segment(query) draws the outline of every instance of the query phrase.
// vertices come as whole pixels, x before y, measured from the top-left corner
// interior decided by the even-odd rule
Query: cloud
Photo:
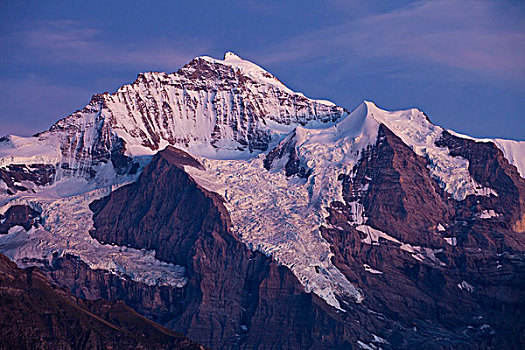
[[[361,18],[348,17],[348,21],[339,25],[308,33],[281,43],[273,50],[275,54],[261,56],[261,60],[268,64],[275,63],[316,59],[320,57],[345,57],[349,59],[385,58],[419,63],[432,63],[450,67],[490,73],[525,76],[525,19],[522,8],[505,3],[482,0],[471,1],[457,0],[445,0],[441,1],[421,1],[385,12],[371,14]]]
[[[151,68],[164,67],[177,67],[189,60],[195,52],[205,52],[209,46],[205,43],[182,39],[174,42],[162,37],[142,41],[112,42],[111,37],[97,28],[91,28],[74,21],[42,21],[32,25],[30,29],[22,30],[10,35],[11,44],[21,45],[24,49],[35,54],[15,58],[22,61],[35,61],[52,64],[63,63],[113,64],[135,66],[146,66]]]

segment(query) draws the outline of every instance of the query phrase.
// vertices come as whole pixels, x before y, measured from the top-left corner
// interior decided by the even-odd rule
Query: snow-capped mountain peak
[[[225,66],[230,67],[235,70],[236,73],[253,79],[260,84],[266,84],[285,91],[291,94],[295,94],[295,92],[290,89],[277,79],[275,76],[253,62],[243,59],[234,53],[232,52],[226,52],[223,60],[217,59],[207,56],[202,56],[195,58],[205,60],[215,65]]]
[[[331,127],[320,129],[313,129],[307,126],[303,127],[297,127],[293,135],[293,140],[286,140],[281,143],[282,148],[285,142],[289,145],[296,145],[295,155],[301,163],[312,169],[319,166],[323,169],[337,167],[346,169],[347,174],[358,161],[364,150],[374,146],[377,140],[380,125],[385,126],[398,137],[418,155],[428,158],[430,174],[438,180],[442,187],[456,199],[461,200],[470,194],[483,195],[497,195],[493,190],[476,183],[469,173],[469,163],[467,159],[451,155],[448,148],[438,146],[442,134],[444,129],[431,123],[428,117],[421,111],[415,108],[397,111],[389,111],[379,108],[374,102],[364,101],[346,117]],[[508,156],[509,161],[513,164],[515,157]],[[496,143],[505,154],[507,150]],[[520,166],[519,162],[513,165]]]
[[[55,269],[60,259],[81,262],[82,271],[105,270],[117,276],[100,282],[122,285],[118,278],[141,285],[136,294],[156,298],[141,305],[157,309],[164,301],[152,288],[170,289],[166,310],[179,309],[181,287],[188,296],[201,295],[198,312],[224,316],[224,324],[232,324],[232,312],[239,315],[238,323],[230,329],[237,346],[255,331],[267,331],[266,325],[249,320],[265,320],[279,309],[279,332],[287,316],[301,318],[289,327],[303,329],[303,317],[288,306],[292,297],[303,311],[308,300],[331,305],[334,309],[322,308],[342,320],[351,320],[359,311],[367,314],[351,327],[377,314],[393,325],[383,307],[394,300],[392,311],[403,315],[407,305],[422,305],[421,318],[427,322],[428,310],[449,305],[435,300],[461,300],[482,286],[479,281],[489,281],[489,288],[508,280],[509,262],[523,252],[525,225],[525,181],[510,164],[524,176],[525,142],[466,138],[434,125],[420,109],[388,111],[367,100],[350,112],[329,102],[310,99],[288,87],[259,66],[228,51],[222,60],[204,56],[195,58],[175,73],[146,72],[114,93],[95,94],[87,106],[54,124],[49,130],[32,137],[0,137],[0,251],[23,266],[34,265]],[[84,288],[99,284],[64,277],[65,281]],[[410,324],[403,336],[414,337],[412,315],[404,315]],[[328,319],[320,320],[330,329],[341,328]],[[296,297],[306,291],[322,298]],[[279,264],[278,270],[270,270],[266,262]],[[283,297],[273,307],[265,301]],[[505,294],[517,295],[518,285]],[[186,309],[191,318],[196,309],[192,306]],[[451,302],[447,313],[459,309]],[[463,333],[471,317],[457,331]],[[471,264],[464,258],[470,254],[474,257]],[[263,309],[262,314],[251,314],[254,309]],[[268,283],[258,275],[271,277]]]
[[[236,73],[253,79],[260,84],[267,85],[284,91],[290,94],[297,94],[290,89],[275,77],[275,76],[256,64],[248,60],[243,59],[234,53],[229,51],[224,54],[224,59],[222,60],[217,59],[207,56],[201,56],[196,59],[203,59],[214,64],[230,67],[235,70]]]
[[[224,54],[224,60],[240,60],[241,58],[236,54],[230,51],[229,51]]]
[[[125,85],[114,94],[101,95],[100,112],[127,145],[127,154],[133,155],[150,154],[170,144],[188,150],[195,154],[210,156],[232,156],[232,153],[265,151],[271,142],[297,125],[305,125],[312,122],[328,123],[340,119],[346,110],[325,101],[312,100],[292,91],[271,74],[255,64],[232,53],[227,53],[224,60],[203,56],[195,58],[178,71],[170,74],[153,72],[141,74],[133,84]]]
[[[25,163],[28,158],[54,168],[55,179],[71,176],[92,178],[101,172],[100,167],[111,162],[117,175],[136,170],[137,165],[133,165],[130,157],[149,156],[170,145],[187,150],[196,155],[214,158],[229,158],[250,157],[265,150],[299,125],[332,123],[347,114],[346,110],[331,103],[309,99],[302,94],[293,92],[272,75],[260,67],[232,53],[227,53],[224,60],[204,56],[195,58],[175,73],[150,72],[139,74],[135,82],[123,86],[114,93],[95,94],[86,107],[58,121],[47,131],[15,143],[6,141],[0,144],[0,164],[5,165]],[[111,166],[103,172],[111,174]]]
[[[426,114],[419,109],[413,108],[407,110],[393,111],[387,111],[380,108],[373,102],[368,101],[364,101],[354,112],[361,111],[362,114],[365,109],[367,116],[386,126],[399,137],[418,154],[428,157],[431,161],[436,158],[431,153],[435,155],[440,152],[436,142],[444,131],[445,129],[432,123]],[[456,133],[450,130],[445,130],[447,131],[459,137],[470,139],[477,142],[492,142],[503,152],[509,163],[515,166],[522,177],[525,177],[525,142],[519,141],[499,139],[481,138],[476,138]],[[340,124],[344,124],[343,120]]]

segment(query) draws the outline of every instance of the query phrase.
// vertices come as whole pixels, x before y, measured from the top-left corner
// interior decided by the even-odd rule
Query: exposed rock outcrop
[[[201,166],[182,151],[169,148],[155,156],[136,182],[114,192],[109,196],[92,203],[91,207],[94,212],[95,230],[92,235],[102,241],[115,244],[154,249],[161,260],[185,266],[189,280],[182,292],[181,309],[173,311],[171,319],[164,319],[162,323],[187,335],[191,338],[215,348],[271,348],[275,347],[299,349],[306,348],[351,348],[359,334],[363,332],[363,326],[356,322],[346,323],[343,317],[317,297],[304,291],[301,285],[290,271],[258,252],[250,251],[229,232],[229,216],[219,196],[201,188],[184,172],[183,165]]]
[[[7,188],[6,193],[12,195],[20,191],[30,191],[34,185],[41,186],[49,185],[54,182],[56,170],[54,166],[49,164],[31,164],[27,165],[23,164],[12,164],[0,167],[0,180],[4,182]]]
[[[295,130],[284,140],[267,154],[264,160],[264,165],[265,169],[270,170],[276,165],[273,163],[279,161],[284,163],[285,175],[288,177],[296,175],[302,178],[306,178],[310,175],[311,171],[306,165],[302,164],[297,154],[295,136]]]
[[[122,302],[109,302],[102,300],[91,301],[78,299],[66,291],[50,283],[37,268],[20,269],[4,255],[0,254],[0,349],[160,349],[205,349],[183,336],[150,321],[136,313]]]
[[[375,147],[368,148],[353,170],[354,177],[343,176],[343,197],[346,203],[332,203],[327,220],[330,226],[322,228],[322,234],[331,244],[334,264],[354,283],[360,286],[365,294],[364,306],[381,313],[388,319],[396,320],[407,327],[407,333],[397,340],[387,332],[381,335],[395,347],[403,348],[432,347],[491,348],[519,348],[523,346],[524,303],[520,295],[525,287],[524,236],[516,233],[510,225],[519,217],[521,192],[523,181],[492,144],[463,144],[463,154],[469,158],[471,175],[481,184],[496,189],[498,196],[468,196],[464,201],[456,201],[446,194],[429,174],[426,159],[417,155],[386,127],[382,124]],[[352,207],[346,204],[356,201],[363,205],[368,225],[383,232],[386,236],[375,243],[367,242],[364,234],[352,225]],[[484,208],[494,208],[503,217],[483,218],[480,214]],[[447,142],[452,151],[454,138],[445,134],[440,144]],[[410,337],[414,343],[407,343]],[[410,324],[415,328],[410,332]]]
[[[27,232],[31,227],[40,225],[41,220],[39,211],[34,209],[27,205],[14,205],[9,207],[5,213],[0,215],[0,234],[7,234],[10,228],[16,226],[22,226]]]

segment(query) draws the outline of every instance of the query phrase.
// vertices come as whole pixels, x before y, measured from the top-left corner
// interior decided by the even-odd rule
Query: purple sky
[[[127,1],[6,1],[0,3],[0,135],[11,133],[27,135],[46,129],[56,120],[84,106],[93,94],[106,91],[112,92],[122,85],[133,81],[139,72],[153,70],[173,72],[193,57],[204,54],[219,57],[229,50],[266,68],[291,88],[314,98],[324,98],[351,109],[366,99],[385,109],[420,108],[437,124],[471,135],[525,139],[525,6],[523,1],[450,0],[434,1],[352,1],[338,0],[316,1],[206,1],[192,2],[158,1],[141,2]]]

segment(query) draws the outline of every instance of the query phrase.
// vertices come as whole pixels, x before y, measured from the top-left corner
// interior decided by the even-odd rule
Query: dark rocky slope
[[[186,266],[189,280],[176,303],[181,307],[171,311],[171,319],[163,318],[163,323],[206,345],[216,348],[259,348],[263,349],[282,348],[299,349],[350,348],[360,334],[364,334],[363,326],[353,321],[353,328],[343,321],[344,317],[328,306],[315,295],[305,293],[303,288],[290,271],[258,252],[252,252],[229,233],[229,216],[220,197],[199,187],[183,170],[183,165],[200,166],[197,162],[181,151],[169,148],[157,154],[141,175],[138,181],[114,192],[109,196],[93,203],[95,230],[92,235],[101,241],[156,250],[158,259]],[[143,304],[133,306],[144,309]]]
[[[7,234],[10,228],[18,225],[23,227],[27,231],[33,226],[38,226],[41,220],[39,210],[34,209],[27,205],[12,205],[4,214],[0,214],[0,234]]]
[[[20,269],[4,255],[0,254],[0,326],[0,349],[200,349],[204,349],[181,335],[156,324],[137,314],[122,302],[92,301],[78,299],[66,291],[50,283],[37,268]]]
[[[93,203],[95,229],[91,234],[102,242],[156,250],[158,259],[186,266],[189,282],[184,288],[147,286],[124,280],[110,274],[93,270],[71,257],[59,260],[51,270],[53,277],[72,288],[76,295],[91,298],[122,299],[142,314],[215,348],[349,348],[360,340],[370,343],[372,332],[386,339],[390,344],[375,344],[387,348],[484,348],[513,347],[523,345],[523,305],[519,293],[525,286],[522,278],[525,268],[522,254],[524,240],[498,219],[482,220],[474,215],[488,204],[505,205],[507,195],[502,191],[498,197],[470,197],[460,202],[450,199],[428,173],[427,160],[418,156],[383,125],[376,146],[369,149],[354,170],[356,175],[353,180],[343,176],[343,196],[346,202],[357,200],[364,204],[369,224],[388,233],[403,242],[433,248],[435,259],[417,260],[397,244],[385,241],[373,246],[362,243],[363,235],[349,225],[350,209],[343,203],[333,203],[328,220],[332,228],[322,227],[323,236],[332,244],[335,263],[348,278],[362,289],[366,297],[362,306],[343,300],[347,313],[337,312],[314,295],[306,293],[291,272],[258,252],[250,251],[229,233],[229,217],[220,197],[201,188],[185,172],[183,166],[202,166],[184,152],[171,148],[157,154],[135,183],[128,185]],[[379,270],[384,274],[371,274],[362,269],[364,264]],[[444,243],[443,236],[457,238],[455,247]],[[522,180],[511,172],[512,180],[520,188]],[[448,227],[444,233],[436,229],[441,222]],[[458,287],[465,280],[473,289]],[[357,191],[366,184],[368,191]],[[481,206],[471,208],[475,201]]]
[[[417,261],[410,252],[401,249],[399,244],[382,239],[379,245],[363,244],[363,234],[347,223],[351,220],[350,207],[344,203],[333,203],[328,221],[333,226],[322,229],[323,236],[330,242],[334,256],[333,261],[350,280],[362,288],[366,296],[364,305],[392,320],[397,320],[408,327],[413,324],[413,336],[425,336],[409,344],[410,332],[398,338],[383,334],[395,347],[404,348],[434,347],[461,348],[522,348],[525,344],[525,304],[521,295],[525,289],[525,237],[516,229],[523,214],[524,181],[501,155],[494,145],[464,141],[445,133],[440,142],[449,146],[454,152],[469,157],[471,175],[480,183],[495,189],[499,196],[470,196],[459,202],[449,198],[429,175],[426,159],[417,155],[386,127],[382,125],[376,146],[369,149],[354,169],[355,178],[343,177],[343,197],[347,203],[357,200],[364,205],[368,225],[381,230],[402,242],[433,249],[432,253]],[[481,220],[478,214],[484,209],[493,208],[504,216]],[[365,264],[383,273],[372,274],[362,269]],[[443,237],[455,237],[455,245],[444,244]],[[443,232],[436,228],[440,223],[447,227]],[[358,191],[367,184],[367,191]]]
[[[476,209],[483,207],[489,207],[504,215],[498,220],[506,232],[525,233],[525,180],[519,174],[515,166],[511,165],[505,157],[502,151],[492,142],[477,142],[467,139],[454,136],[445,131],[437,142],[437,146],[446,147],[449,149],[451,155],[463,157],[469,161],[469,171],[471,175],[479,184],[493,188],[499,196],[468,198],[466,208],[470,203]],[[462,216],[466,216],[470,213],[466,213]]]
[[[291,272],[260,253],[250,251],[230,233],[230,219],[220,197],[200,187],[184,170],[184,166],[202,167],[197,161],[187,154],[171,147],[157,154],[136,182],[118,189],[106,197],[92,203],[95,229],[91,234],[101,242],[155,250],[158,259],[187,267],[188,284],[182,288],[148,286],[98,270],[92,270],[73,257],[58,258],[46,271],[53,279],[70,288],[77,296],[90,299],[103,298],[124,301],[142,314],[211,347],[228,349],[277,348],[303,349],[352,348],[360,341],[386,348],[515,348],[523,345],[524,303],[519,298],[524,287],[523,236],[514,230],[522,211],[512,205],[521,201],[523,181],[503,157],[483,172],[499,174],[478,182],[497,190],[499,196],[470,196],[459,202],[450,198],[429,174],[426,159],[417,155],[386,127],[381,126],[377,144],[367,150],[355,168],[353,178],[342,176],[345,203],[357,200],[364,205],[369,225],[385,232],[402,242],[433,249],[434,258],[415,259],[410,252],[400,249],[399,244],[382,240],[378,246],[362,243],[363,234],[348,224],[351,217],[350,207],[343,203],[333,203],[327,221],[331,226],[321,228],[322,234],[331,244],[336,266],[366,294],[362,305],[340,300],[347,312],[338,312],[313,294],[307,294]],[[479,219],[479,211],[493,208],[510,216]],[[366,264],[384,273],[373,275],[362,268]],[[445,243],[443,237],[455,237],[455,246]],[[482,151],[472,157],[471,164],[476,164],[475,157],[487,157]],[[372,334],[383,337],[388,343],[380,343]],[[446,226],[445,231],[437,230],[439,223]],[[294,169],[300,165],[294,156]]]
[[[21,182],[28,182],[38,186],[43,186],[52,184],[55,178],[56,170],[52,165],[44,164],[31,164],[27,165],[23,164],[13,164],[0,167],[0,180],[4,182],[7,189],[7,194],[12,195],[20,191],[29,191],[31,189],[21,184]],[[7,137],[0,138],[0,143],[9,141]]]

